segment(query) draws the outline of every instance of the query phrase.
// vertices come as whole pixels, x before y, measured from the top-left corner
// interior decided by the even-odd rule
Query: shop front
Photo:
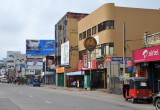
[[[45,83],[48,84],[56,84],[56,82],[55,79],[56,81],[55,72],[46,72],[45,75]]]
[[[92,60],[91,61],[91,87],[94,88],[105,88],[104,84],[105,82],[104,77],[105,79],[105,70],[103,66],[104,66],[104,65],[103,61],[98,61],[98,63],[96,59]],[[86,76],[89,81],[90,77],[90,61],[88,61],[88,67],[86,68],[81,67],[81,65],[82,65],[80,61],[78,64],[78,70],[81,71],[85,71],[85,78]],[[90,85],[89,83],[88,85]]]
[[[154,46],[156,47],[151,47],[143,49],[141,49],[133,51],[133,60],[136,66],[135,65],[136,70],[135,72],[136,76],[141,76],[141,75],[145,77],[146,76],[149,80],[151,88],[153,93],[157,93],[160,92],[160,46]]]
[[[67,87],[78,87],[79,89],[79,87],[83,88],[84,86],[84,76],[85,72],[83,71],[74,71],[76,72],[72,72],[66,73],[67,79]]]
[[[60,67],[56,69],[56,82],[57,86],[59,86],[64,87],[64,77],[65,79],[64,74],[64,67]]]

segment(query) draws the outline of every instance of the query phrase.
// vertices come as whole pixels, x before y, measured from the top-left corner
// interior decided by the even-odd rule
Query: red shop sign
[[[151,61],[155,61],[160,60],[160,46],[154,46],[156,47],[152,47],[138,50],[133,51],[133,59],[134,63],[146,62]]]
[[[81,69],[81,62],[78,63],[78,69],[79,71],[84,70],[90,70],[90,61],[88,61],[88,68],[84,68],[82,67]],[[91,69],[97,69],[96,60],[91,60]]]

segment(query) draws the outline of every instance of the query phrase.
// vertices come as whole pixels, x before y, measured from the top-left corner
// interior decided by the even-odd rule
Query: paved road
[[[4,84],[0,83],[0,110],[155,110],[155,108],[151,105],[153,104],[132,104],[129,102],[125,102],[122,97],[118,95],[114,95],[105,93],[101,93],[96,91],[73,91],[62,89],[51,89],[43,87],[33,87],[24,85]]]

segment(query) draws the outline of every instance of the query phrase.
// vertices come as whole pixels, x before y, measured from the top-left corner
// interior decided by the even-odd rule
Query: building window
[[[83,32],[83,39],[87,38],[86,37],[86,32],[87,31]]]
[[[114,29],[114,21],[113,20],[111,21],[106,21],[105,24],[105,28],[108,29]]]
[[[114,44],[112,43],[108,43],[104,44],[104,54],[107,55],[113,55],[114,53]]]
[[[114,29],[114,20],[109,20],[111,21],[106,21],[99,24],[98,25],[98,32],[100,32],[106,29],[108,30],[109,29]]]
[[[91,29],[88,29],[87,32],[87,37],[91,37]]]
[[[93,27],[92,28],[92,35],[96,34],[96,26],[95,26]]]
[[[101,22],[103,23],[98,24],[98,32],[100,32],[104,30],[105,30],[105,22]]]
[[[82,51],[79,51],[79,60],[82,60]]]
[[[82,40],[82,33],[80,33],[79,36],[79,40]]]

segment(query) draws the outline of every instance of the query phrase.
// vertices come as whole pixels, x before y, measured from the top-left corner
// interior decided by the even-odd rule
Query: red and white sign
[[[88,68],[88,55],[87,54],[83,54],[82,56],[82,60],[83,68]]]
[[[90,61],[88,61],[88,68],[84,68],[82,67],[81,69],[82,64],[81,66],[81,62],[78,63],[78,69],[79,71],[84,70],[90,70]],[[97,69],[96,59],[92,60],[91,61],[91,69],[94,70],[92,69]]]
[[[133,59],[134,63],[146,62],[151,61],[155,61],[160,60],[160,46],[154,46],[156,47],[152,47],[138,50],[133,51]]]
[[[129,60],[127,62],[127,67],[132,67],[132,62],[133,61]]]

